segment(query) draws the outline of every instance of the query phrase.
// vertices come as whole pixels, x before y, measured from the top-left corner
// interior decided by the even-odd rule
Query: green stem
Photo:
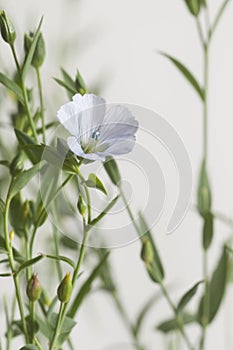
[[[79,256],[76,267],[73,273],[72,280],[72,284],[74,288],[81,266],[83,262],[86,250],[86,246],[88,238],[88,234],[89,232],[87,228],[84,223],[84,234]],[[59,330],[63,323],[66,315],[69,304],[69,302],[66,302],[61,308],[60,306],[59,315],[57,321],[56,328],[55,328],[51,344],[49,349],[52,350],[58,334]]]
[[[163,282],[160,283],[161,290],[163,294],[169,305],[173,311],[177,322],[178,328],[183,338],[187,345],[190,350],[194,350],[194,348],[191,343],[187,334],[186,334],[182,320],[177,314],[177,310],[176,307],[173,302]]]
[[[40,104],[40,111],[41,115],[42,129],[43,141],[45,144],[46,140],[45,127],[44,108],[44,105],[42,89],[41,76],[40,72],[40,68],[36,68],[36,72],[38,85],[39,92]]]
[[[61,302],[60,305],[58,316],[56,322],[55,328],[52,339],[50,343],[49,350],[52,350],[54,347],[57,337],[59,334],[60,328],[62,324],[62,319],[63,311],[65,304]]]
[[[26,111],[28,118],[29,123],[34,137],[37,142],[38,142],[38,137],[36,129],[31,112],[29,104],[27,91],[25,85],[25,84],[22,78],[21,70],[14,46],[15,45],[10,45],[11,49],[14,59],[16,65],[20,80],[23,94],[24,103]]]
[[[18,275],[15,274],[14,261],[13,255],[12,246],[9,240],[8,220],[9,214],[9,210],[11,201],[11,197],[7,197],[5,206],[4,217],[4,235],[6,247],[8,254],[8,258],[10,267],[12,272],[16,295],[18,305],[21,318],[24,335],[25,336],[25,340],[27,343],[29,339],[27,329],[26,322],[24,314],[23,304],[21,295],[20,290]]]
[[[31,337],[30,342],[33,343],[34,343],[34,329],[35,313],[35,302],[31,301],[30,302],[30,315],[31,321],[32,333],[30,339]]]
[[[215,19],[212,26],[209,31],[209,41],[211,40],[214,33],[217,28],[220,21],[227,7],[227,6],[230,2],[230,0],[225,0],[220,7],[219,11],[218,11]]]
[[[160,285],[162,292],[168,303],[172,309],[175,315],[179,329],[180,332],[187,345],[190,350],[194,350],[194,349],[184,329],[183,322],[181,321],[183,320],[178,317],[177,316],[176,308],[169,295],[166,288],[163,283],[162,281],[160,284]],[[140,237],[141,232],[139,227],[138,226],[135,221],[134,216],[127,202],[127,198],[126,198],[124,193],[121,187],[119,187],[119,190],[127,211],[137,232],[139,235]]]
[[[135,334],[133,325],[131,323],[125,310],[116,291],[115,290],[112,294],[113,299],[122,318],[131,335],[136,349],[139,350],[145,350],[145,349],[139,342],[137,335]]]

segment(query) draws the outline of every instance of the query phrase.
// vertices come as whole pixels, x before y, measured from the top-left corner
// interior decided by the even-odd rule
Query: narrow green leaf
[[[214,217],[212,213],[206,213],[203,218],[204,219],[203,230],[203,247],[206,251],[209,248],[212,242],[214,231]]]
[[[26,154],[32,163],[33,164],[39,163],[41,159],[34,151],[29,148],[24,146],[31,145],[35,145],[35,144],[34,140],[22,131],[17,129],[15,129],[15,133],[20,146],[21,146],[22,149]]]
[[[35,345],[29,344],[28,344],[24,345],[24,346],[19,349],[21,350],[39,350],[39,348]]]
[[[17,274],[18,274],[23,270],[26,268],[28,268],[30,266],[34,265],[38,262],[44,258],[44,255],[42,254],[38,256],[29,260],[28,260],[21,265],[19,267],[16,273]]]
[[[55,256],[48,254],[43,254],[43,256],[47,257],[47,258],[59,261],[63,261],[70,265],[74,270],[75,267],[75,263],[70,259],[68,257],[62,256],[58,255],[60,256]]]
[[[94,226],[107,214],[116,203],[119,198],[119,195],[115,197],[105,208],[101,214],[100,214],[90,222],[89,226]]]
[[[180,313],[184,309],[194,296],[196,293],[200,284],[204,282],[203,281],[199,281],[190,289],[185,293],[179,302],[177,308],[177,312]]]
[[[81,288],[78,292],[72,304],[68,313],[68,315],[72,318],[74,317],[76,313],[84,299],[88,294],[91,288],[93,282],[98,276],[106,261],[109,255],[109,252],[107,252],[100,261],[99,263],[94,269],[88,278],[84,283]]]
[[[75,85],[75,83],[71,76],[62,68],[61,69],[61,70],[63,77],[65,83],[69,86],[75,91],[77,91]]]
[[[8,273],[0,273],[0,277],[12,277],[12,273],[10,272]]]
[[[76,94],[76,89],[75,89],[65,82],[60,79],[56,78],[53,79],[58,83],[58,84],[66,89],[68,93],[71,93],[72,95]]]
[[[143,217],[141,213],[139,214],[140,220],[140,226],[142,235],[141,238],[142,246],[141,257],[142,259],[145,263],[147,271],[150,277],[155,283],[161,283],[165,276],[163,267],[158,251],[147,224]]]
[[[59,334],[56,341],[56,348],[58,348],[59,350],[60,347],[68,337],[71,331],[76,324],[76,322],[71,318],[67,316],[64,319],[63,323],[59,331]],[[50,327],[54,330],[56,326],[58,314],[54,313],[53,313],[49,316],[49,320]]]
[[[206,167],[206,163],[205,160],[203,160],[200,171],[198,187],[198,209],[201,215],[203,215],[203,216],[208,213],[211,212],[211,203],[212,201],[211,190],[209,182],[208,175]]]
[[[228,279],[229,259],[227,249],[225,246],[221,255],[213,274],[209,284],[209,293],[208,297],[209,299],[208,306],[209,312],[207,316],[205,313],[205,307],[204,303],[205,299],[205,294],[202,298],[199,307],[198,315],[199,323],[203,325],[210,324],[214,319],[216,315],[223,300],[225,292]]]
[[[106,171],[111,180],[114,185],[119,186],[120,184],[121,178],[120,174],[116,161],[111,157],[107,157],[104,163],[103,164]]]
[[[22,105],[24,105],[24,100],[22,90],[15,82],[11,80],[6,76],[4,74],[0,73],[0,83],[4,85],[5,87],[13,92]]]
[[[43,16],[40,21],[32,41],[30,48],[27,53],[22,69],[21,76],[23,81],[24,81],[27,73],[31,65],[34,54],[36,48],[37,42],[39,38],[40,34],[40,30],[43,20]]]
[[[165,321],[160,324],[156,327],[156,329],[164,333],[168,333],[172,331],[175,331],[179,329],[179,325],[178,324],[177,319],[171,319],[166,321]],[[194,323],[198,320],[197,319],[196,315],[194,315],[184,312],[186,313],[181,313],[180,317],[182,317],[182,323],[185,325],[192,324],[190,323]]]
[[[12,199],[21,189],[25,187],[30,180],[37,174],[40,168],[40,164],[41,163],[37,164],[31,168],[22,172],[16,177],[14,179],[10,187],[9,194],[9,195]]]
[[[88,180],[85,181],[85,183],[88,187],[95,188],[99,190],[106,195],[107,195],[107,192],[102,182],[101,181],[95,174],[91,173],[92,174],[89,174]]]
[[[203,90],[200,86],[197,80],[187,67],[185,67],[182,63],[172,56],[165,53],[161,52],[161,54],[172,62],[183,75],[188,81],[195,90],[203,102],[205,98],[205,94]]]

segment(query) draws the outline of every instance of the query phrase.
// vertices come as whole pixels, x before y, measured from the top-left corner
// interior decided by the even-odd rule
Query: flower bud
[[[27,294],[30,301],[34,302],[39,299],[41,295],[42,289],[41,285],[38,279],[36,274],[33,274],[29,281],[28,280],[27,289]]]
[[[71,296],[72,290],[72,283],[70,273],[67,273],[63,280],[61,282],[57,289],[57,295],[59,300],[63,303],[67,303],[69,300]]]
[[[12,242],[14,238],[15,233],[14,232],[12,229],[9,234],[10,243],[11,242]]]
[[[87,89],[84,81],[79,71],[78,70],[76,76],[75,81],[75,85],[77,92],[78,92],[82,95],[85,95],[83,94],[87,93]]]
[[[147,264],[145,265],[149,265],[153,262],[154,258],[154,253],[152,245],[149,239],[148,238],[144,240],[142,247],[141,254],[141,259]]]
[[[84,220],[85,218],[85,216],[87,208],[82,196],[80,195],[79,194],[78,204],[77,202],[77,207],[79,211],[79,212],[82,216]]]
[[[192,15],[194,15],[196,17],[198,16],[201,8],[202,3],[203,5],[203,0],[185,0],[186,3]]]
[[[45,56],[45,43],[42,34],[40,33],[38,38],[32,61],[31,63],[33,67],[38,68],[43,64]],[[24,39],[24,45],[25,53],[27,54],[30,48],[34,38],[34,33],[30,32],[28,36],[28,34],[25,34]]]
[[[13,45],[14,42],[16,37],[16,33],[14,27],[12,23],[3,10],[0,13],[0,28],[2,37],[4,40],[6,42],[11,45]]]

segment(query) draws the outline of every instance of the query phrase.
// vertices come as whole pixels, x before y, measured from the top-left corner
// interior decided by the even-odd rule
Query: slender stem
[[[116,291],[115,290],[112,294],[113,299],[122,318],[130,333],[134,342],[135,348],[138,350],[145,350],[145,349],[139,342],[136,334],[135,334],[133,325],[131,323],[125,310]]]
[[[163,294],[169,305],[173,311],[176,319],[179,330],[188,347],[190,350],[194,350],[194,348],[191,343],[187,334],[186,334],[182,320],[177,314],[177,310],[176,307],[173,302],[163,282],[160,283],[161,290]]]
[[[52,226],[53,230],[53,238],[55,250],[55,255],[58,256],[60,255],[59,248],[58,231],[57,226],[53,224]],[[59,280],[63,279],[62,278],[62,273],[61,262],[60,260],[56,260],[56,264],[57,272]],[[54,203],[53,209],[53,213],[55,221],[56,222],[58,222],[57,211],[56,205]]]
[[[50,343],[49,350],[52,350],[53,349],[58,335],[60,330],[60,328],[62,324],[62,317],[64,306],[65,304],[61,302],[60,305],[58,316],[56,322],[55,328],[52,339]]]
[[[38,85],[39,92],[40,104],[40,111],[41,115],[42,129],[43,141],[45,144],[46,140],[45,127],[44,108],[44,105],[42,89],[41,76],[40,72],[40,68],[36,68],[36,72]]]
[[[76,267],[73,273],[72,280],[72,284],[74,288],[81,266],[83,262],[86,250],[86,245],[88,238],[89,234],[88,236],[89,231],[84,223],[84,234],[79,256]],[[54,346],[55,341],[59,331],[59,329],[62,325],[64,321],[67,311],[69,304],[69,302],[66,303],[62,305],[62,308],[60,304],[60,308],[56,326],[54,331],[52,340],[49,349],[52,350]]]
[[[18,305],[21,318],[24,335],[25,336],[25,340],[27,343],[29,339],[27,329],[26,322],[24,314],[23,304],[21,296],[19,282],[18,277],[15,273],[14,262],[12,247],[12,246],[9,240],[8,220],[9,212],[10,205],[11,201],[10,197],[7,197],[5,206],[4,217],[4,235],[6,247],[8,254],[8,258],[10,267],[12,272],[16,295]]]
[[[217,14],[212,26],[209,31],[209,41],[211,40],[214,33],[216,29],[217,28],[220,21],[227,7],[227,6],[230,2],[230,0],[225,0],[220,7],[220,8]]]
[[[31,340],[30,338],[31,343],[34,343],[34,329],[35,313],[35,302],[31,301],[30,302],[30,311],[31,323],[32,331],[31,336]]]
[[[177,325],[178,323],[179,330],[185,341],[187,345],[190,350],[194,350],[194,349],[184,329],[182,319],[180,319],[177,315],[176,308],[169,295],[166,288],[163,283],[162,281],[160,284],[160,285],[162,292],[168,303],[171,307],[174,313],[177,320]],[[124,193],[121,187],[119,187],[119,190],[124,203],[126,205],[126,209],[138,234],[140,235],[140,229],[136,223],[132,212],[130,207],[127,202],[127,198],[126,198]]]
[[[16,65],[20,80],[22,89],[24,102],[26,111],[28,118],[29,123],[34,137],[37,142],[38,142],[38,137],[37,133],[33,119],[30,108],[29,104],[27,91],[25,85],[25,84],[22,78],[21,70],[14,46],[15,45],[10,45],[11,49],[14,59]]]

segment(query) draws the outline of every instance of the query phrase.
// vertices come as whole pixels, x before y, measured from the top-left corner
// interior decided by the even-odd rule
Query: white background
[[[17,44],[19,51],[24,31],[35,28],[35,23],[44,15],[43,31],[47,48],[47,59],[43,71],[43,79],[46,84],[46,95],[49,118],[54,118],[59,104],[66,102],[66,96],[51,78],[59,75],[59,68],[62,66],[73,75],[78,67],[90,87],[103,80],[101,94],[110,102],[122,102],[136,104],[153,110],[164,116],[175,128],[182,138],[190,156],[194,177],[194,189],[192,203],[196,201],[196,186],[202,151],[202,118],[200,101],[193,91],[171,64],[156,52],[160,50],[170,53],[179,58],[188,65],[200,80],[202,79],[202,54],[195,25],[182,0],[147,0],[143,1],[81,0],[58,0],[54,1],[8,0],[0,3],[13,19],[18,31]],[[233,74],[232,13],[232,5],[230,5],[216,34],[211,49],[210,80],[210,151],[209,166],[211,174],[211,183],[214,189],[214,208],[230,216],[233,214],[232,203],[232,180],[233,176],[232,155],[233,144],[232,131],[233,124],[232,89]],[[160,223],[154,228],[154,234],[166,268],[167,281],[175,300],[195,282],[202,278],[201,255],[201,223],[197,215],[190,210],[182,224],[172,236],[166,236],[164,229],[167,217],[175,203],[178,179],[175,171],[167,157],[167,199],[165,211]],[[78,318],[78,324],[73,335],[78,349],[111,350],[110,344],[130,341],[128,333],[114,309],[110,297],[100,293],[90,297],[82,308]],[[139,257],[139,244],[135,243],[113,251],[112,260],[116,277],[119,283],[122,298],[132,320],[143,303],[148,297],[159,290],[148,279]],[[232,328],[232,303],[233,295],[231,290],[227,296],[224,307],[208,333],[208,349],[215,350],[221,349],[230,350],[233,346]],[[152,329],[158,322],[172,315],[165,302],[161,301],[151,312],[142,337],[150,349],[163,349],[165,339]],[[216,234],[211,255],[210,267],[214,268],[214,259],[218,256],[222,241],[231,234],[225,226],[219,223],[216,226]],[[1,70],[11,69],[5,43],[0,45]],[[211,0],[211,19],[220,5],[221,0]],[[190,328],[191,336],[195,338],[199,330]],[[125,350],[121,345],[115,348]]]

